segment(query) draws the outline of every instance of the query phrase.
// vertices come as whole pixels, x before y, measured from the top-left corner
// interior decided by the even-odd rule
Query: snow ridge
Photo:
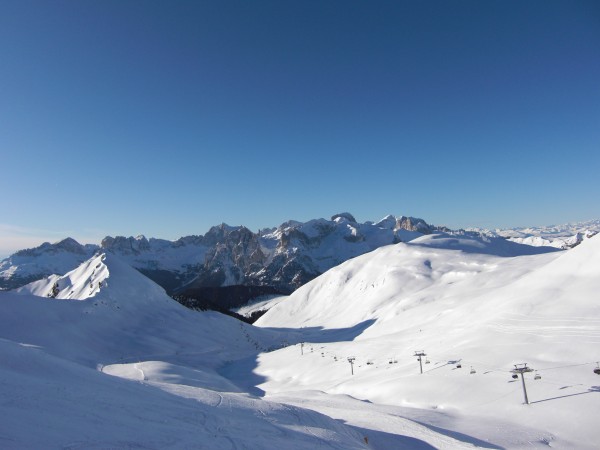
[[[100,292],[101,289],[107,285],[107,280],[109,276],[109,272],[107,266],[103,263],[107,256],[103,253],[100,254],[83,263],[77,268],[69,272],[62,276],[52,275],[47,278],[33,282],[16,290],[20,294],[29,294],[44,297],[48,297],[60,299],[83,300],[93,297]]]

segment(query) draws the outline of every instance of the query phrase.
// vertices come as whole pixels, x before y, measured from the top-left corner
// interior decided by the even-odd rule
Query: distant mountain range
[[[563,249],[572,248],[580,243],[584,240],[600,232],[600,220],[592,220],[584,222],[570,223],[561,225],[557,225],[530,227],[521,227],[506,229],[497,229],[493,230],[478,228],[472,228],[468,230],[491,236],[497,236],[505,238],[514,242],[535,246],[548,246]]]
[[[243,226],[231,226],[224,224],[212,227],[205,235],[186,236],[174,241],[143,237],[107,237],[98,245],[82,245],[69,237],[55,244],[45,243],[38,247],[19,251],[0,262],[0,289],[14,289],[36,280],[70,271],[99,251],[112,253],[156,282],[186,306],[207,309],[227,309],[245,304],[251,299],[270,294],[288,294],[323,273],[347,260],[389,244],[408,242],[416,238],[433,233],[467,234],[513,240],[520,243],[567,248],[600,231],[600,221],[544,229],[482,230],[453,231],[445,227],[432,226],[419,218],[389,215],[377,222],[358,223],[350,213],[332,215],[331,220],[317,219],[306,222],[288,221],[276,228],[260,230],[256,233]]]

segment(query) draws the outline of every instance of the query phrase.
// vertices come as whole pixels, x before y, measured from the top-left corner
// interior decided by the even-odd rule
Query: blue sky
[[[256,229],[278,225],[288,219],[307,220],[349,210],[359,221],[376,220],[388,214],[417,216],[438,225],[500,227],[559,223],[600,218],[600,5],[594,1],[405,1],[372,2],[360,1],[52,1],[6,0],[0,3],[0,190],[4,199],[0,214],[0,254],[70,235],[84,242],[97,242],[105,235],[144,235],[171,239],[190,234],[204,234],[211,225],[224,222]]]

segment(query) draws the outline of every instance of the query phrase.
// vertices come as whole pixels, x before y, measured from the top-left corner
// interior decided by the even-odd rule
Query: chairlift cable
[[[564,368],[581,366],[593,364],[597,363],[595,362],[587,362],[585,363],[573,364],[561,366],[547,368],[539,369],[536,370],[540,371],[551,370]]]

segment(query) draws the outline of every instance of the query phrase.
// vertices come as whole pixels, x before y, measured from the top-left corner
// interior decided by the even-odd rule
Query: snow
[[[226,362],[256,356],[256,346],[263,346],[277,339],[278,333],[258,330],[218,313],[201,313],[188,310],[169,298],[161,288],[112,255],[99,255],[60,279],[76,285],[101,268],[109,282],[94,295],[74,300],[36,297],[24,289],[19,292],[0,292],[0,406],[0,447],[5,449],[70,448],[285,448],[292,441],[295,448],[313,448],[324,443],[335,449],[364,449],[362,438],[355,430],[318,413],[264,400],[242,392],[216,370]],[[43,292],[42,287],[30,287],[29,292]]]
[[[570,223],[559,225],[555,225],[532,227],[520,227],[514,228],[489,230],[476,228],[470,229],[476,232],[491,236],[499,236],[521,244],[536,246],[549,246],[562,249],[574,247],[582,241],[591,237],[600,232],[600,220],[591,220],[582,222]]]
[[[240,315],[248,317],[252,315],[253,313],[261,311],[265,311],[271,308],[287,298],[287,296],[263,296],[265,297],[260,297],[248,304],[238,308],[234,308],[230,310]]]
[[[571,250],[529,247],[494,237],[452,236],[439,234],[383,247],[339,265],[281,299],[253,327],[217,313],[190,311],[169,298],[161,288],[112,254],[98,254],[64,275],[55,275],[14,292],[0,292],[0,447],[9,449],[60,448],[207,448],[296,449],[322,447],[345,449],[527,449],[531,448],[596,449],[600,434],[597,424],[600,377],[593,372],[600,350],[600,238],[593,236]],[[526,363],[541,375],[541,380],[525,375],[530,404],[525,406],[520,380],[511,379],[513,364]],[[61,287],[56,299],[46,297],[55,282]],[[423,375],[414,352],[424,350]]]
[[[257,386],[267,393],[265,397],[307,406],[322,412],[337,411],[334,416],[347,417],[347,407],[325,394],[314,404],[314,392],[349,396],[373,402],[358,409],[373,408],[378,415],[382,404],[393,408],[385,413],[424,423],[428,428],[449,430],[464,442],[488,442],[491,448],[523,448],[551,446],[558,448],[596,449],[600,433],[596,427],[600,379],[592,371],[600,357],[600,305],[594,300],[600,287],[600,238],[591,238],[572,250],[535,255],[504,256],[511,247],[498,248],[499,242],[491,241],[488,248],[479,248],[483,241],[457,241],[436,235],[383,248],[346,262],[304,286],[257,320],[259,326],[316,329],[347,333],[347,337],[330,343],[307,335],[305,348],[314,348],[300,357],[298,347],[260,355],[257,372],[265,381]],[[512,365],[526,362],[543,377],[533,381],[533,374],[526,375],[531,405],[524,406],[520,383],[511,378]],[[414,352],[424,350],[430,362],[421,376]],[[400,423],[384,431],[407,434]],[[365,330],[354,336],[355,325],[362,324]],[[353,376],[350,372],[349,356],[355,357]]]
[[[84,300],[94,296],[99,292],[103,285],[106,286],[109,273],[108,268],[103,262],[106,257],[105,254],[99,254],[63,276],[52,275],[46,279],[35,281],[14,291],[20,294],[32,294],[37,296],[46,297],[52,296],[59,299],[69,299]],[[52,290],[55,285],[59,290],[56,295],[52,294]]]
[[[0,262],[0,279],[9,284],[10,279],[31,281],[32,277],[38,278],[54,274],[62,274],[75,268],[80,264],[90,258],[99,247],[92,245],[82,246],[72,239],[68,238],[53,244],[45,243],[34,249],[22,250],[1,261]]]

